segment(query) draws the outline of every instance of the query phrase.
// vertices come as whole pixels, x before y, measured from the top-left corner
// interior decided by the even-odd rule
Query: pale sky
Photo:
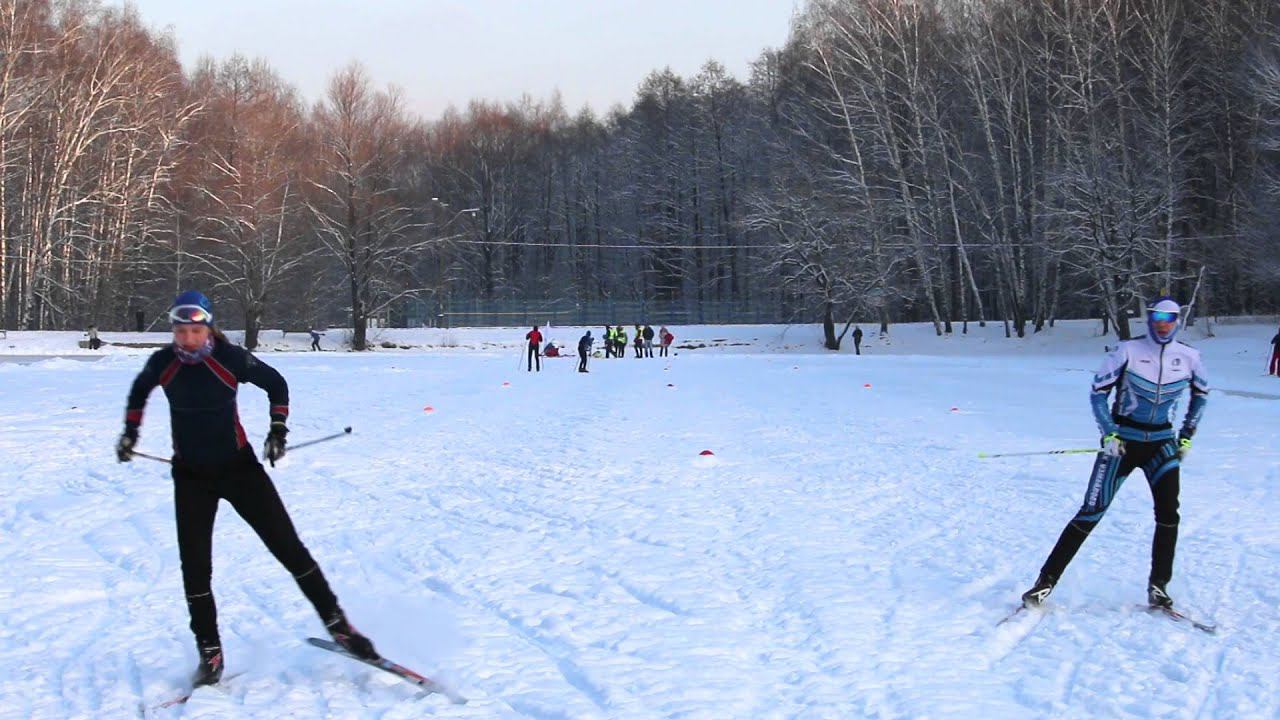
[[[716,59],[741,81],[749,78],[749,64],[766,48],[784,44],[796,2],[788,0],[129,0],[152,29],[174,31],[183,65],[189,68],[203,54],[223,59],[237,52],[251,58],[264,57],[284,80],[294,85],[309,103],[320,98],[330,75],[353,60],[361,61],[378,87],[394,84],[402,88],[408,108],[433,121],[449,104],[463,110],[470,99],[516,100],[523,94],[546,100],[558,88],[571,115],[587,104],[601,116],[615,103],[629,105],[641,80],[650,72],[668,66],[680,76],[692,77],[708,59]]]

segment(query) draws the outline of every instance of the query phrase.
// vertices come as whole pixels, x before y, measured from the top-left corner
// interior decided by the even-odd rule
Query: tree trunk
[[[824,304],[824,312],[823,327],[825,344],[824,345],[826,349],[836,351],[840,350],[840,338],[836,337],[833,314],[833,303],[829,301]]]
[[[249,306],[244,313],[245,328],[244,341],[244,347],[251,351],[257,348],[261,325],[261,318],[262,312],[260,308]]]

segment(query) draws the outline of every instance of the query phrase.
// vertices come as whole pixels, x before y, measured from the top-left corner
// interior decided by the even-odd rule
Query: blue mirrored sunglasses
[[[213,321],[212,315],[202,307],[194,305],[182,305],[172,308],[169,312],[169,318],[171,323],[180,324],[203,323],[207,324]]]
[[[1176,322],[1179,314],[1165,311],[1152,311],[1149,316],[1153,322],[1170,323]]]

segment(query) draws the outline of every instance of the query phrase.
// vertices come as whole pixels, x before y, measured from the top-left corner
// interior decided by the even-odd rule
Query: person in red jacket
[[[528,349],[528,364],[527,371],[533,371],[536,362],[537,371],[541,371],[539,351],[543,337],[536,324],[530,332],[526,334],[527,345]]]
[[[674,340],[674,335],[664,326],[659,330],[660,350],[659,357],[668,357],[669,348]]]

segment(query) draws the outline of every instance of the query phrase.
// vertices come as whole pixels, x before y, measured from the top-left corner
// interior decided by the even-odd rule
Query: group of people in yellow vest
[[[674,340],[674,335],[663,325],[656,333],[650,325],[635,324],[633,334],[629,336],[626,327],[619,325],[615,326],[605,325],[604,337],[605,358],[624,357],[629,343],[634,349],[634,358],[654,357],[653,349],[655,337],[658,341],[660,358],[668,356],[670,346]]]

